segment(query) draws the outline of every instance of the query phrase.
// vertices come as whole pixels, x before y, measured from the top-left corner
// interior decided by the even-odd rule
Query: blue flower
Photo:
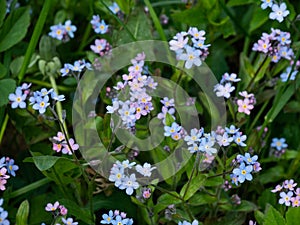
[[[66,225],[78,225],[78,222],[73,222],[73,218],[66,218],[68,219],[62,218],[62,222]]]
[[[81,64],[82,63],[78,60],[79,61],[75,61],[74,64],[75,65],[70,65],[70,69],[74,72],[80,72],[84,69],[85,65]]]
[[[61,69],[60,70],[62,76],[64,76],[68,75],[68,74],[70,71],[72,65],[68,63],[64,64],[64,67]]]
[[[268,7],[272,7],[273,3],[273,0],[261,0],[262,2],[261,7],[263,10],[267,8]]]
[[[0,225],[10,225],[10,222],[6,219],[8,215],[8,212],[6,211],[2,211],[0,214]]]
[[[0,160],[0,168],[4,167],[5,165],[6,167],[6,157],[2,157]],[[0,205],[1,207],[1,203]]]
[[[68,35],[72,38],[74,37],[74,33],[72,32],[75,32],[77,30],[76,26],[72,25],[71,22],[72,24],[71,20],[67,20],[64,25],[64,27]]]
[[[247,136],[246,135],[242,135],[241,137],[241,134],[237,132],[234,136],[233,139],[234,137],[234,142],[238,145],[244,147],[247,145],[243,142],[247,139]]]
[[[273,138],[272,140],[271,147],[274,147],[275,148],[279,151],[288,147],[289,146],[285,143],[286,139],[284,138],[279,138],[281,139],[277,138]]]
[[[65,27],[61,24],[57,24],[59,25],[54,25],[50,27],[51,31],[48,35],[52,37],[53,38],[60,40],[62,40],[66,32]]]
[[[253,178],[251,174],[251,173],[253,170],[253,166],[251,165],[245,166],[245,163],[240,163],[242,164],[238,167],[240,168],[236,168],[233,170],[233,174],[237,176],[238,177],[238,181],[241,183],[242,183],[246,180],[251,181]]]
[[[114,2],[113,5],[109,6],[109,9],[115,14],[117,14],[120,10],[120,8],[116,2]]]
[[[132,195],[135,188],[136,190],[139,186],[139,184],[140,183],[136,182],[136,179],[135,174],[131,174],[130,177],[126,176],[125,177],[122,181],[122,183],[119,187],[119,189],[123,190],[126,189],[126,194],[128,195]]]
[[[53,91],[51,94],[51,97],[53,100],[60,101],[60,102],[65,100],[65,96],[63,95],[57,95],[56,92]]]
[[[108,26],[103,19],[102,21],[101,19],[101,22],[97,24],[96,25],[95,29],[93,30],[97,33],[104,34],[108,31]]]
[[[112,221],[112,224],[115,225],[127,225],[128,221],[128,219],[127,218],[123,219],[120,215],[117,215],[115,219],[115,220]]]
[[[164,131],[165,129],[164,136],[168,137],[173,135],[174,134],[178,133],[181,129],[181,125],[180,127],[176,122],[173,122],[170,128],[170,126],[164,126]]]
[[[100,223],[103,224],[111,224],[113,220],[114,216],[114,214],[112,210],[110,210],[108,214],[104,214],[102,215],[103,221],[102,219]]]
[[[230,134],[236,134],[239,130],[239,128],[237,128],[233,125],[232,124],[229,128],[225,127],[226,132]]]
[[[15,171],[16,171],[20,168],[16,165],[14,165],[14,160],[12,159],[10,159],[7,163],[6,165],[8,173],[12,175],[12,176],[16,176]]]
[[[193,145],[197,142],[200,142],[201,138],[202,134],[203,136],[203,130],[205,129],[201,128],[198,130],[199,129],[193,128],[195,129],[191,129],[190,133],[190,137],[189,135],[187,135],[184,137],[184,141],[188,142],[187,143],[187,145]]]
[[[50,104],[49,102],[48,104],[49,98],[49,97],[47,94],[44,98],[42,97],[38,97],[36,98],[36,102],[33,106],[33,109],[38,110],[40,114],[41,114],[45,113],[46,109]]]
[[[291,73],[292,68],[291,67],[287,67],[286,72],[285,72],[280,75],[280,79],[281,77],[282,82],[287,82],[287,80],[295,80],[296,76],[298,72],[299,71],[295,70]]]
[[[26,108],[26,103],[24,102],[26,99],[27,95],[25,94],[23,94],[21,87],[17,87],[15,94],[13,93],[9,94],[9,97],[8,97],[10,101],[12,101],[11,107],[13,108],[13,109],[18,107],[21,108]]]
[[[255,154],[252,158],[251,155],[249,153],[245,153],[245,154],[246,155],[242,156],[241,157],[246,164],[248,164],[252,165],[256,163],[258,158],[257,154],[256,156]]]
[[[193,65],[200,66],[202,63],[200,59],[200,57],[201,51],[196,49],[189,46],[187,46],[185,47],[186,53],[182,53],[177,57],[181,60],[182,60],[186,61],[185,66],[185,68],[190,69]]]

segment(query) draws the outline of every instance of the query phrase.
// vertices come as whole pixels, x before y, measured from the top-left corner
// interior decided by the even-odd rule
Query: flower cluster
[[[245,155],[237,155],[235,162],[238,166],[237,167],[233,169],[233,173],[230,176],[233,184],[237,185],[240,183],[244,183],[246,179],[247,180],[250,181],[253,179],[252,172],[255,173],[260,171],[261,169],[260,164],[261,163],[257,162],[258,156],[256,155],[252,156],[248,153],[245,153]]]
[[[112,48],[112,47],[106,39],[96,39],[95,41],[95,45],[92,45],[90,46],[91,50],[97,54],[99,54],[101,57],[105,55],[105,54],[109,54],[109,53]]]
[[[276,20],[281,23],[287,15],[289,15],[290,12],[287,9],[287,7],[285,3],[281,3],[280,5],[273,0],[260,0],[262,1],[261,8],[264,10],[269,7],[270,7],[272,11],[269,15],[269,18],[273,20]]]
[[[102,216],[102,220],[100,222],[101,224],[105,224],[122,225],[132,225],[133,223],[133,219],[131,218],[125,218],[127,217],[126,213],[122,212],[121,212],[118,210],[113,210],[115,211],[110,210],[108,214],[103,214]]]
[[[54,204],[50,203],[47,204],[45,208],[45,211],[50,212],[53,214],[54,220],[53,225],[54,223],[55,222],[57,222],[57,221],[60,216],[61,222],[65,225],[78,225],[78,222],[75,222],[72,217],[66,218],[67,212],[68,214],[68,209],[63,205],[61,205],[57,200]],[[45,223],[42,223],[42,225],[45,225]],[[55,224],[59,224],[57,223],[55,223]]]
[[[189,32],[181,32],[176,34],[173,38],[173,40],[169,41],[170,49],[173,51],[175,51],[177,59],[185,61],[185,68],[190,69],[193,65],[200,66],[204,60],[205,60],[209,53],[208,50],[209,44],[205,44],[205,31],[201,30],[200,31],[195,27],[190,27],[188,31]]]
[[[58,101],[60,102],[65,100],[65,96],[63,95],[57,95],[54,91],[53,89],[47,90],[46,88],[42,88],[40,91],[36,91],[32,93],[32,95],[29,99],[30,105],[32,105],[32,108],[35,110],[39,111],[40,114],[44,114],[45,113],[48,106],[50,106],[50,101],[49,103],[50,97],[53,101],[53,106]]]
[[[74,37],[74,33],[77,29],[75,25],[72,25],[72,24],[71,20],[67,20],[63,26],[60,22],[58,25],[54,25],[50,27],[51,31],[50,33],[49,31],[49,36],[51,36],[53,38],[60,40],[68,41],[69,39]]]
[[[4,208],[2,206],[4,201],[2,197],[0,200],[0,224],[3,225],[10,225],[10,221],[7,219],[8,215],[8,212],[4,210]]]
[[[286,144],[286,139],[284,138],[274,138],[273,137],[272,142],[270,145],[271,149],[271,153],[272,151],[276,157],[280,157],[283,153],[284,154],[288,146],[287,142]]]
[[[197,225],[200,223],[196,220],[195,220],[191,223],[186,221],[180,222],[179,221],[178,225]]]
[[[151,101],[152,97],[148,94],[147,95],[147,90],[151,90],[156,88],[157,84],[152,77],[142,74],[143,70],[145,55],[143,52],[131,60],[132,64],[133,65],[128,68],[129,74],[123,74],[122,78],[124,82],[118,82],[114,89],[119,91],[129,89],[130,100],[124,101],[119,100],[118,97],[111,100],[114,105],[105,107],[110,114],[117,112],[120,117],[121,117],[123,125],[127,128],[131,128],[135,126],[135,122],[143,116],[145,116],[151,112],[154,109]]]
[[[177,140],[181,139],[181,135],[182,127],[175,122],[174,122],[169,126],[165,125],[164,128],[164,132],[165,130],[164,135],[166,137],[170,137],[174,140],[179,141]]]
[[[75,61],[73,65],[68,63],[64,64],[64,67],[60,69],[61,76],[65,76],[69,74],[71,74],[76,77],[75,78],[79,79],[79,77],[80,73],[86,69],[91,70],[92,70],[92,67],[90,63],[85,61],[84,59],[80,60]]]
[[[67,142],[65,136],[62,132],[58,132],[57,134],[58,135],[51,138],[53,145],[53,147],[52,147],[54,151],[59,152],[61,151],[63,154],[67,154],[72,155],[74,151],[78,150],[79,149],[79,145],[75,143],[74,139],[72,138],[70,138]]]
[[[229,144],[234,143],[238,145],[238,146],[245,147],[246,145],[244,142],[246,141],[247,137],[246,135],[242,135],[244,134],[237,128],[233,125],[230,125],[230,127],[225,127],[225,130],[220,128],[216,131],[216,137],[217,143],[221,146],[225,147],[231,145]]]
[[[218,97],[224,97],[228,99],[231,95],[231,91],[232,93],[235,89],[235,86],[234,88],[233,83],[239,82],[241,79],[236,77],[238,76],[234,73],[228,74],[230,73],[226,73],[224,74],[223,74],[222,78],[219,84],[216,84],[214,87],[214,91]]]
[[[144,163],[144,166],[138,165],[137,166],[135,162],[130,163],[129,160],[125,160],[121,162],[117,160],[115,164],[114,164],[110,171],[109,181],[114,182],[115,186],[122,190],[126,189],[125,190],[127,195],[132,195],[134,190],[140,187],[140,184],[137,182],[136,175],[133,171],[135,171],[142,175],[144,177],[151,177],[152,171],[157,168],[155,167],[150,167],[152,166],[148,163]]]
[[[291,206],[292,203],[292,207],[299,207],[300,205],[300,188],[297,188],[297,183],[295,183],[293,179],[289,179],[291,180],[286,180],[281,184],[279,184],[275,187],[276,188],[270,191],[274,193],[279,192],[280,192],[279,195],[281,197],[279,200],[279,204],[284,204],[287,206]]]
[[[15,170],[16,172],[19,168],[18,166],[14,164],[14,159],[10,159],[9,157],[2,157],[0,160],[0,190],[4,191],[6,189],[5,184],[7,183],[7,179],[9,179],[11,174],[14,178],[16,175]]]
[[[238,99],[237,102],[238,108],[238,112],[248,114],[246,115],[250,115],[250,109],[251,111],[254,107],[255,102],[256,104],[256,99],[252,93],[248,94],[247,91],[242,91],[244,92],[239,92],[239,95],[245,98],[243,99]]]
[[[217,151],[217,149],[215,147],[216,140],[214,132],[208,133],[204,133],[204,129],[202,128],[198,129],[194,128],[190,131],[190,135],[186,135],[184,138],[184,140],[187,144],[189,146],[188,149],[191,152],[189,153],[194,153],[199,151],[205,153],[209,155],[215,154]]]
[[[290,48],[291,43],[290,34],[289,32],[285,32],[278,29],[275,29],[271,28],[271,32],[270,34],[264,33],[262,34],[261,39],[256,42],[251,50],[261,52],[268,55],[272,57],[272,62],[276,63],[282,58],[284,58],[288,60],[292,60],[294,57],[294,53],[292,49],[293,48]]]
[[[91,23],[93,28],[95,32],[95,33],[100,34],[104,34],[108,32],[108,25],[104,22],[106,21],[102,20],[100,22],[100,16],[98,15],[93,15],[93,17],[91,21],[89,22]]]
[[[47,90],[46,88],[42,88],[40,91],[30,92],[29,88],[30,88],[31,84],[27,84],[25,83],[20,86],[17,87],[15,93],[13,93],[9,94],[9,99],[11,103],[11,107],[14,108],[19,108],[17,107],[24,109],[27,105],[25,101],[29,96],[29,101],[32,106],[33,109],[39,111],[40,115],[45,113],[48,106],[50,106],[50,101],[49,103],[50,97],[53,101],[53,105],[55,105],[57,101],[64,101],[66,96],[62,95],[58,95],[52,90],[54,89]]]
[[[13,109],[18,108],[18,107],[23,109],[27,106],[25,101],[27,97],[27,96],[30,92],[29,87],[30,89],[31,84],[29,84],[23,83],[21,86],[17,87],[15,93],[10,93],[8,97],[11,102],[11,106]]]

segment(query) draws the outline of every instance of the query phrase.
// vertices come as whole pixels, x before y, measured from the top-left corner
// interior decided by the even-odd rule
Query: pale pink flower
[[[75,143],[74,139],[72,138],[70,138],[69,141],[70,146],[72,149],[72,150],[70,149],[68,144],[64,144],[63,147],[62,152],[63,154],[67,154],[72,155],[72,152],[79,149],[79,145]]]
[[[59,203],[57,200],[54,204],[48,203],[45,208],[46,211],[54,211],[59,207]]]
[[[245,100],[238,99],[240,100],[237,100],[237,105],[239,106],[238,108],[238,112],[244,113],[248,115],[250,115],[250,110],[251,110],[255,107],[252,105],[251,104],[248,98],[243,99]]]

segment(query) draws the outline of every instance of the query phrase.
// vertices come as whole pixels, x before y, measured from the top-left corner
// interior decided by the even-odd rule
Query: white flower
[[[135,167],[137,172],[138,172],[144,176],[146,177],[150,177],[151,175],[151,171],[157,168],[155,167],[151,167],[151,164],[147,163],[143,163],[145,164],[143,166],[139,165],[135,165],[137,166]]]
[[[201,50],[197,50],[189,46],[187,46],[186,49],[186,53],[182,53],[179,55],[179,59],[182,60],[186,61],[185,66],[185,68],[190,69],[193,65],[194,63],[196,66],[200,66],[202,63],[200,59]]]
[[[232,83],[227,83],[224,85],[219,84],[215,85],[214,90],[215,91],[217,96],[220,97],[224,96],[222,97],[228,98],[230,97],[230,93],[235,90],[235,87],[230,84]]]
[[[279,7],[277,4],[273,4],[272,9],[273,12],[270,13],[269,16],[270,19],[275,20],[275,19],[279,21],[280,23],[282,22],[284,17],[286,17],[290,12],[287,10],[286,9],[287,7],[285,3],[281,3]]]

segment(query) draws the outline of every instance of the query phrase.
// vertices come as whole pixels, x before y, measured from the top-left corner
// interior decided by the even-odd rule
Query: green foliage
[[[28,223],[29,209],[29,207],[30,209],[28,200],[24,200],[20,205],[17,212],[16,217],[16,224],[21,225],[27,225]]]
[[[270,206],[268,208],[265,216],[263,225],[284,225],[285,223],[285,219],[283,217],[274,207]]]
[[[11,79],[2,79],[4,80],[0,80],[0,96],[1,94],[0,103],[0,107],[7,104],[9,101],[8,97],[10,93],[12,93],[14,92],[16,87],[16,83],[15,80]]]
[[[4,23],[1,29],[0,30],[0,52],[2,52],[10,48],[22,40],[25,36],[27,32],[27,29],[30,23],[30,11],[29,7],[24,7],[13,11],[7,18]]]

